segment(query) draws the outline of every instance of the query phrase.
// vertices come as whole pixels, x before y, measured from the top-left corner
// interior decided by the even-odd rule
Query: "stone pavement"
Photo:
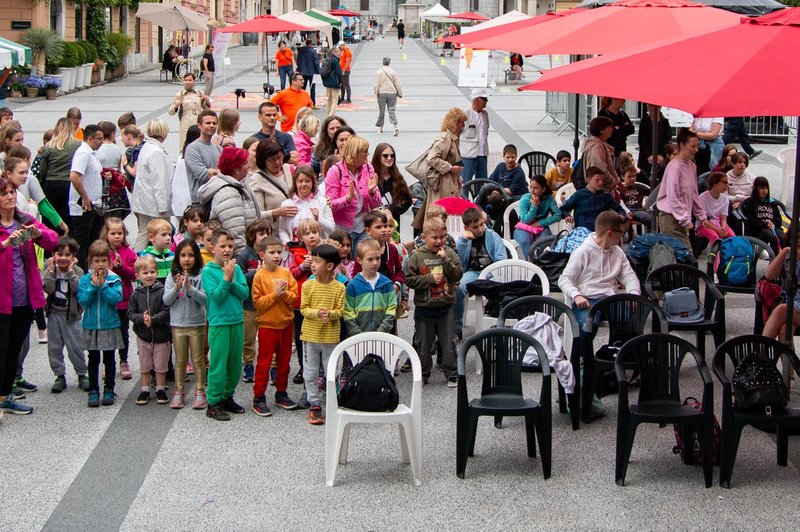
[[[423,484],[414,488],[409,467],[400,462],[396,429],[389,427],[354,427],[348,464],[339,467],[334,489],[324,485],[324,428],[308,425],[305,411],[279,411],[267,420],[250,413],[250,385],[240,384],[235,398],[249,409],[228,423],[215,423],[187,407],[177,412],[164,405],[135,406],[136,380],[118,382],[116,406],[89,410],[71,374],[67,391],[57,396],[48,393],[52,380],[44,346],[33,345],[24,376],[42,388],[25,400],[37,410],[29,417],[7,415],[0,425],[0,445],[7,450],[0,460],[9,493],[0,516],[0,529],[97,530],[160,528],[177,530],[422,529],[459,530],[504,529],[792,529],[799,521],[792,510],[797,482],[797,438],[791,438],[789,468],[776,467],[773,437],[751,429],[744,433],[731,490],[703,489],[701,469],[683,465],[671,451],[674,441],[672,428],[642,427],[638,433],[624,489],[613,483],[616,400],[605,398],[608,416],[575,432],[553,404],[553,476],[544,482],[538,458],[526,458],[523,422],[510,418],[499,431],[486,418],[479,423],[475,456],[469,460],[466,480],[455,477],[455,393],[437,373],[423,390],[425,458]],[[401,166],[413,160],[432,142],[445,110],[453,106],[466,107],[469,89],[455,87],[456,60],[448,58],[444,66],[416,41],[409,40],[402,51],[392,38],[354,47],[353,104],[340,107],[340,114],[374,145],[385,140],[395,145]],[[141,122],[163,115],[177,132],[177,119],[164,114],[177,85],[158,82],[156,70],[50,101],[12,102],[31,145],[72,105],[80,106],[86,124],[134,110]],[[554,136],[555,125],[544,119],[544,94],[518,94],[501,86],[490,99],[492,151],[514,141],[521,153],[534,148],[553,153],[572,144],[569,134]],[[231,49],[233,68],[227,83],[220,79],[215,94],[215,107],[234,105],[229,93],[238,86],[247,90],[238,142],[258,129],[255,110],[264,74],[253,72],[256,48]],[[398,109],[401,135],[377,134],[372,83],[382,56],[391,57],[405,91]],[[752,323],[752,298],[734,295],[728,305],[728,335],[747,333]],[[768,147],[751,169],[777,179],[776,147]],[[684,395],[700,395],[695,369],[686,365]],[[411,318],[399,321],[400,336],[410,340],[414,328]],[[467,369],[473,394],[479,385],[470,356]],[[401,397],[408,397],[411,379],[406,374],[399,378]],[[538,390],[538,378],[525,377],[527,391]],[[171,154],[177,154],[177,134],[166,139]],[[289,394],[297,400],[303,388],[290,384]],[[402,221],[404,234],[409,232],[407,215]]]

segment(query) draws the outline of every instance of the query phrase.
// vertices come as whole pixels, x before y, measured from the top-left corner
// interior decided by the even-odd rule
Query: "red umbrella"
[[[491,19],[491,18],[476,12],[472,11],[467,11],[465,12],[457,13],[448,15],[446,18],[459,20],[472,21],[487,21]]]
[[[282,19],[272,15],[259,15],[251,19],[229,26],[217,29],[218,32],[233,33],[275,33],[299,31],[316,31],[315,29],[304,26],[288,21]],[[269,84],[269,68],[267,68],[267,83],[264,88],[265,93]],[[268,44],[265,38],[266,46],[266,57],[269,57]]]
[[[341,17],[353,17],[357,18],[362,17],[360,13],[352,11],[351,10],[342,8],[343,9],[334,9],[327,12],[331,15]]]
[[[233,25],[220,28],[216,31],[230,33],[274,33],[298,31],[315,31],[315,29],[311,28],[287,21],[272,15],[259,15],[253,18]]]
[[[500,35],[508,31],[513,31],[534,26],[538,24],[552,20],[556,17],[568,16],[583,11],[587,10],[583,8],[573,8],[559,13],[551,12],[538,16],[522,20],[515,21],[500,25],[444,38],[443,42],[450,42],[464,46],[469,46],[472,42],[495,36]]]
[[[794,51],[800,49],[800,8],[789,8],[756,18],[743,17],[736,26],[664,41],[558,68],[546,72],[540,80],[525,86],[519,90],[552,90],[566,92],[587,92],[623,98],[629,98],[677,108],[701,117],[769,115],[800,115],[800,101],[797,97],[797,88],[800,84],[800,71]],[[800,136],[797,138],[794,193],[792,206],[791,242],[797,242],[800,204]],[[790,272],[796,272],[796,253],[790,253]],[[631,73],[647,71],[648,76],[638,76],[631,84]],[[787,323],[792,323],[793,304],[788,306]],[[791,331],[785,337],[791,342]]]
[[[479,208],[476,204],[466,199],[459,197],[450,197],[446,198],[442,198],[433,204],[439,205],[444,208],[448,215],[460,216],[467,210],[471,208]]]
[[[642,44],[699,31],[708,31],[737,24],[742,16],[687,0],[624,0],[607,6],[575,13],[568,16],[555,16],[547,19],[547,24],[541,24],[538,16],[530,21],[521,21],[518,27],[507,25],[471,33],[464,43],[473,48],[513,51],[525,55],[558,54],[604,54]]]

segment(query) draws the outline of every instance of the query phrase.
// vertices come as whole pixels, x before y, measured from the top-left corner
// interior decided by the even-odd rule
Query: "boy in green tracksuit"
[[[207,263],[202,272],[202,283],[207,296],[207,317],[209,325],[208,337],[209,345],[209,367],[207,381],[207,395],[208,405],[206,415],[210,418],[221,421],[230,421],[229,413],[242,414],[246,411],[234,401],[233,396],[242,371],[242,354],[244,335],[244,324],[242,302],[250,296],[245,276],[233,257],[234,239],[226,230],[220,229],[213,234],[211,242],[214,248],[214,261]]]

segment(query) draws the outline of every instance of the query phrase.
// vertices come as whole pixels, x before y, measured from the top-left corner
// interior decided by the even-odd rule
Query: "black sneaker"
[[[304,381],[302,368],[297,373],[293,378],[292,380],[294,384],[303,384]]]
[[[35,385],[26,381],[26,380],[22,377],[14,381],[14,387],[24,392],[28,393],[32,393],[38,391],[38,387]]]
[[[263,417],[270,417],[273,413],[267,405],[266,399],[262,396],[263,397],[254,398],[252,407],[252,411],[256,414]]]
[[[51,393],[60,393],[67,388],[67,384],[65,376],[61,375],[56,377],[54,383],[51,388]]]
[[[401,370],[401,372],[405,373],[413,371],[412,370],[412,365],[409,359],[402,365]]]
[[[222,403],[219,403],[215,405],[208,405],[206,412],[206,416],[217,421],[229,421],[230,417],[229,415],[222,406]]]
[[[115,401],[116,395],[113,389],[106,388],[103,393],[101,403],[104,406],[109,406],[113,405]]]
[[[237,414],[244,414],[245,410],[242,406],[236,403],[232,397],[223,400],[219,405],[226,411],[230,413]]]
[[[749,155],[750,160],[754,159],[763,153],[763,150],[754,150],[752,154]]]
[[[248,382],[246,383],[254,382],[254,366],[251,364],[245,364],[243,370],[243,382]]]
[[[150,398],[150,394],[151,395],[149,391],[141,391],[136,400],[136,404],[139,405],[145,405],[149,402]]]
[[[165,404],[169,402],[169,399],[167,393],[165,389],[158,389],[156,392],[156,400],[158,404]]]
[[[276,393],[275,396],[274,404],[279,407],[286,410],[294,410],[299,406],[295,402],[290,399],[287,393]]]
[[[19,400],[27,398],[26,397],[26,395],[23,390],[16,388],[12,389],[12,394],[15,400]]]
[[[456,388],[458,385],[458,381],[457,377],[449,377],[447,380],[447,386],[450,388]]]

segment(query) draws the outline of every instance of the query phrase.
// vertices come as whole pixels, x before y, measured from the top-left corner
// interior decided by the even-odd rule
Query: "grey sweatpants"
[[[82,345],[82,329],[80,320],[69,321],[66,315],[53,310],[48,317],[48,356],[51,369],[56,376],[65,375],[66,371],[63,352],[64,347],[66,347],[70,361],[77,375],[82,376],[87,374],[87,368],[85,356]]]
[[[388,93],[378,93],[377,98],[378,106],[379,110],[379,114],[375,125],[382,128],[384,124],[385,111],[388,107],[389,120],[395,127],[398,123],[395,112],[397,101],[397,95]]]
[[[445,315],[439,318],[433,319],[421,318],[415,311],[414,324],[413,347],[420,358],[422,369],[422,375],[425,380],[429,378],[432,368],[432,362],[431,351],[435,341],[438,341],[442,351],[442,362],[440,366],[447,378],[457,377],[456,364],[456,355],[455,312],[452,305]]]

